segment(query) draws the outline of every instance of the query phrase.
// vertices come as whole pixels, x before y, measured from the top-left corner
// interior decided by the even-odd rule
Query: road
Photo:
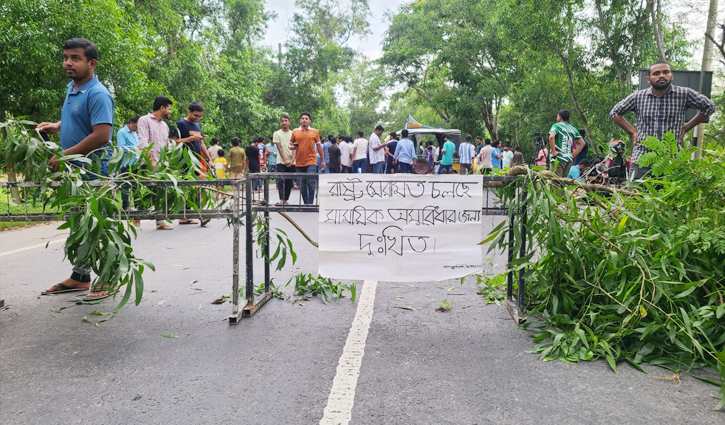
[[[357,282],[359,301],[344,299],[328,306],[316,297],[303,303],[273,299],[256,316],[228,326],[229,304],[211,305],[213,299],[231,292],[232,230],[216,219],[206,228],[176,225],[173,231],[156,231],[153,222],[143,222],[135,248],[137,255],[153,262],[158,271],[146,273],[144,298],[139,306],[127,305],[113,318],[97,327],[81,320],[95,310],[110,311],[117,301],[110,299],[100,305],[73,305],[72,294],[40,297],[38,292],[70,275],[70,266],[63,261],[62,232],[50,225],[0,233],[0,297],[11,307],[0,312],[0,424],[297,424],[346,423],[345,410],[352,424],[548,424],[603,423],[713,424],[725,422],[725,413],[713,411],[717,388],[684,375],[679,383],[660,379],[672,373],[649,366],[645,375],[622,363],[615,375],[603,361],[574,364],[541,361],[525,351],[532,348],[531,338],[513,323],[504,307],[484,304],[473,282]],[[273,275],[278,286],[298,272],[317,272],[318,252],[277,215],[271,224],[290,233],[300,257],[296,265]],[[295,213],[291,216],[316,240],[316,214]],[[444,297],[452,302],[452,311],[442,314],[434,310]],[[262,263],[257,252],[257,276],[262,277]],[[71,306],[53,314],[51,308]],[[493,263],[502,264],[502,257],[493,257]]]

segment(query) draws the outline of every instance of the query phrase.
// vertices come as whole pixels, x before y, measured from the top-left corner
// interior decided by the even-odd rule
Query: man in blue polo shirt
[[[107,150],[110,146],[113,125],[114,103],[112,95],[100,82],[94,71],[97,64],[98,53],[95,45],[87,39],[75,38],[66,41],[63,46],[63,67],[66,74],[72,80],[67,87],[67,92],[61,113],[61,121],[53,123],[43,122],[37,126],[37,130],[52,134],[60,133],[61,146],[65,155],[79,154],[88,156],[95,161],[91,170],[93,174],[85,174],[89,180],[97,178],[97,174],[106,175],[108,170]],[[71,277],[47,289],[43,294],[89,290],[91,281],[90,275],[91,271],[87,264],[75,264]],[[111,295],[109,288],[101,286],[93,289],[85,298],[89,299],[100,299]],[[60,170],[60,160],[54,155],[48,162],[48,167],[55,171]],[[75,166],[86,166],[76,162]]]

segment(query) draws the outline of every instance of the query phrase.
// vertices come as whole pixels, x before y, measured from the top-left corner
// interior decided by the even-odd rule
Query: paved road
[[[206,228],[176,225],[173,232],[156,231],[152,222],[144,222],[135,247],[139,256],[153,261],[158,272],[147,274],[144,298],[140,306],[126,306],[116,317],[97,328],[81,320],[93,310],[111,311],[113,299],[100,306],[76,306],[68,302],[73,295],[38,297],[39,291],[69,275],[69,265],[63,262],[62,242],[38,248],[59,233],[53,225],[0,233],[0,297],[14,307],[0,312],[0,424],[312,424],[321,422],[359,303],[344,300],[328,306],[316,298],[300,304],[273,299],[257,316],[230,327],[225,320],[232,306],[209,304],[218,296],[231,293],[231,230],[215,220]],[[725,413],[713,412],[717,388],[684,376],[680,384],[656,379],[671,373],[652,367],[646,375],[621,364],[619,374],[612,373],[604,362],[578,364],[545,363],[524,352],[532,347],[530,338],[515,326],[502,306],[485,306],[472,283],[447,282],[402,284],[378,281],[374,294],[372,316],[361,360],[350,424],[546,424],[613,423],[704,424],[725,423]],[[293,239],[301,257],[296,266],[274,276],[280,284],[299,271],[316,272],[317,251],[296,234]],[[315,214],[292,214],[316,238]],[[444,297],[452,301],[453,311],[441,314],[433,310]],[[277,216],[272,224],[294,234],[293,227]],[[50,308],[72,306],[53,317]],[[162,334],[178,335],[176,339],[164,338]],[[257,259],[260,278],[263,263]],[[397,308],[410,305],[414,311]]]

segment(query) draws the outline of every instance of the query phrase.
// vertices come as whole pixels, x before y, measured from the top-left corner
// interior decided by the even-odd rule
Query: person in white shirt
[[[490,139],[486,139],[484,147],[480,151],[477,159],[478,159],[479,168],[477,172],[480,174],[490,174],[492,170],[492,148]]]
[[[351,164],[351,150],[350,145],[347,141],[349,138],[346,136],[341,136],[337,139],[339,140],[338,146],[341,152],[341,157],[342,173],[349,173]]]
[[[353,151],[352,155],[353,159],[353,172],[365,173],[367,168],[368,160],[367,161],[368,140],[363,137],[364,133],[361,131],[357,133],[358,137],[353,143]]]
[[[371,135],[369,141],[369,152],[370,162],[373,169],[373,173],[378,174],[384,174],[385,154],[384,145],[380,142],[380,137],[385,129],[381,125],[377,125],[374,132]]]

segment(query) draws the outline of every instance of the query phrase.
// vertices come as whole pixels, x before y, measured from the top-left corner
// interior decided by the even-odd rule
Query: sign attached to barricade
[[[369,174],[319,174],[319,275],[331,278],[406,282],[421,281],[439,281],[482,272],[482,223],[483,189],[480,176],[399,174],[393,175]]]

